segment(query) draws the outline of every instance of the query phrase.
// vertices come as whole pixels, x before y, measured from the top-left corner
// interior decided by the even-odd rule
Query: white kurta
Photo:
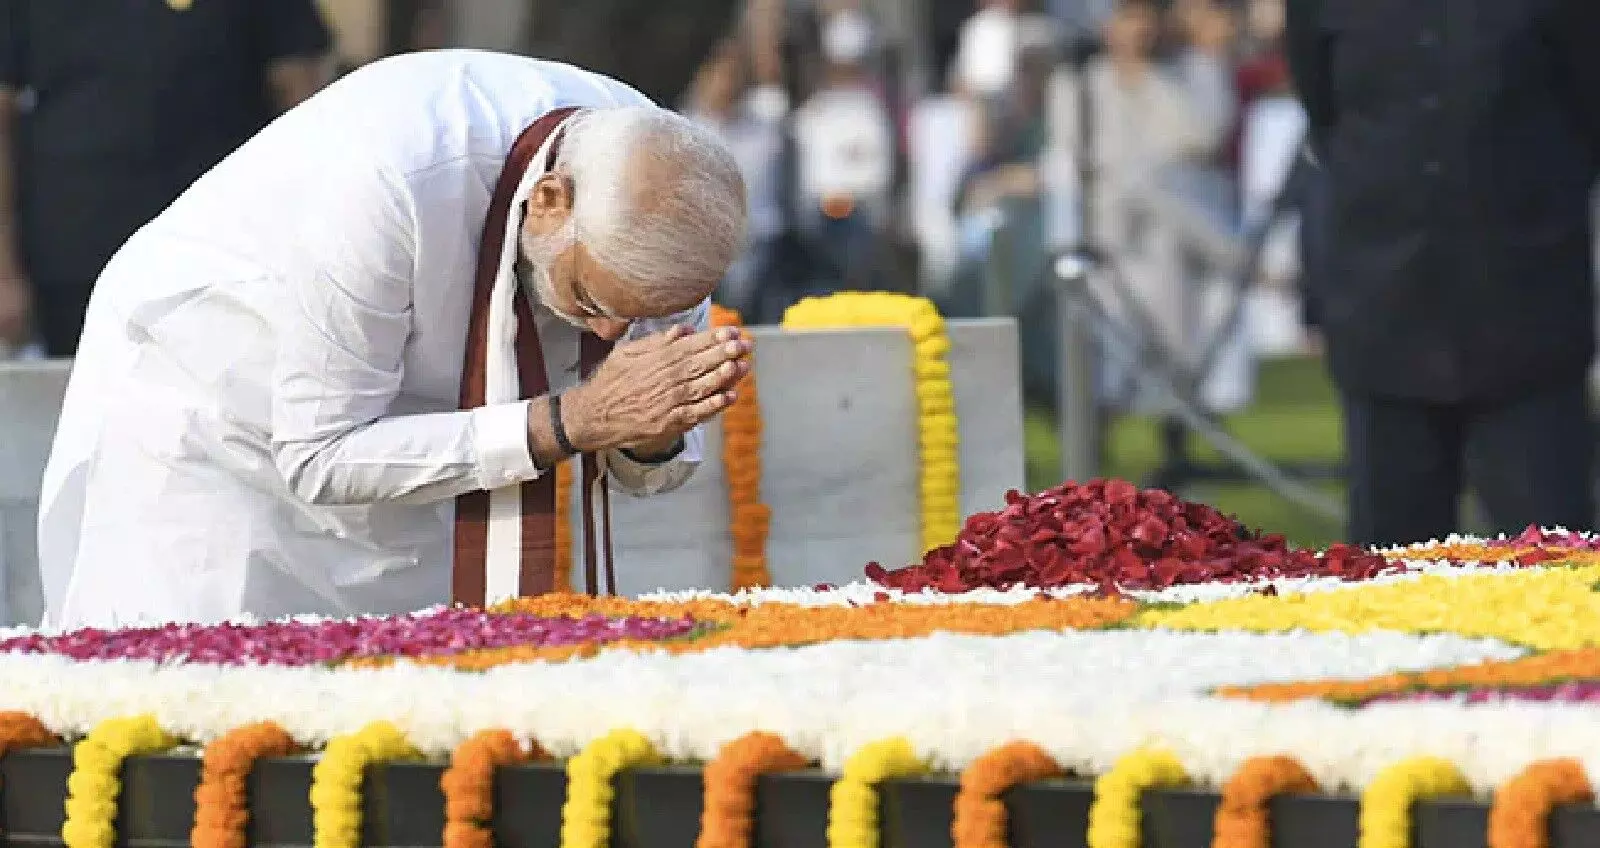
[[[98,282],[43,487],[39,547],[49,626],[108,625],[150,621],[214,621],[245,615],[392,613],[449,601],[454,498],[467,491],[513,486],[537,476],[526,442],[526,401],[457,411],[478,244],[496,177],[513,142],[536,118],[555,108],[648,105],[647,98],[621,83],[565,65],[477,51],[439,51],[389,58],[352,73],[278,120],[205,176],[118,252]],[[617,489],[644,495],[680,486],[699,461],[704,438],[695,430],[677,460],[649,467],[612,452],[603,456]],[[554,391],[576,384],[580,332],[541,308],[536,318]],[[680,323],[706,324],[704,304],[690,313],[634,325],[630,338]]]

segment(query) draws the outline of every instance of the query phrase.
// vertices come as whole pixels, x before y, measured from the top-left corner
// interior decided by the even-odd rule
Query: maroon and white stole
[[[578,110],[564,107],[544,115],[518,136],[496,182],[479,249],[459,406],[464,410],[547,394],[550,385],[532,305],[515,272],[522,216],[512,214],[531,167],[538,161],[538,174],[549,172],[557,159],[565,122]],[[481,607],[509,599],[552,592],[556,583],[555,540],[556,496],[554,469],[531,481],[494,490],[473,492],[457,497],[453,555],[452,602]],[[598,592],[598,560],[602,546],[609,589],[614,591],[609,518],[609,500],[596,456],[582,455],[581,495],[585,551],[586,592]],[[586,332],[582,337],[580,368],[584,377],[608,354],[612,344]],[[603,541],[597,546],[594,501],[599,492]]]

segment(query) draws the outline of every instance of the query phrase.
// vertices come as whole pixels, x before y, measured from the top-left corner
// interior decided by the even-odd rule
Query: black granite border
[[[698,833],[703,784],[697,767],[664,767],[626,773],[618,779],[613,841],[614,848],[692,848]],[[130,759],[124,769],[118,843],[129,848],[177,848],[188,845],[200,765],[196,756],[170,755]],[[440,846],[444,805],[438,782],[444,766],[436,763],[401,763],[372,769],[365,787],[365,845],[388,848]],[[58,846],[71,759],[69,748],[18,751],[0,760],[0,844],[20,846]],[[497,774],[495,831],[498,845],[553,848],[558,845],[565,781],[562,765],[547,763],[504,769]],[[815,770],[763,777],[758,788],[754,844],[760,848],[820,848],[825,845],[830,776]],[[263,760],[252,773],[250,844],[275,848],[310,848],[312,831],[308,799],[313,758]],[[1017,848],[1084,848],[1092,786],[1086,782],[1062,780],[1027,784],[1005,795],[1011,814],[1011,844]],[[882,789],[881,822],[884,848],[942,848],[950,845],[951,814],[958,782],[948,777],[888,782]],[[1359,810],[1352,796],[1284,796],[1271,802],[1273,844],[1298,848],[1356,848]],[[1156,791],[1144,799],[1144,845],[1150,848],[1210,848],[1217,796],[1203,791]],[[1419,803],[1415,817],[1415,848],[1486,848],[1487,805],[1466,799]],[[1552,816],[1550,848],[1600,847],[1600,808],[1566,806]]]

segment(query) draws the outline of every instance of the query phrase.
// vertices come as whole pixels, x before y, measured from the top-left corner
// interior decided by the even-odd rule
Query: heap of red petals
[[[335,663],[356,658],[452,655],[470,651],[521,646],[549,647],[630,640],[661,640],[694,635],[704,629],[693,619],[608,618],[598,615],[576,618],[545,618],[524,614],[500,615],[465,607],[413,615],[335,620],[289,620],[256,625],[223,624],[217,625],[173,624],[160,627],[113,630],[85,629],[54,636],[32,634],[0,641],[0,652],[54,654],[77,660],[139,660],[237,665],[249,664],[302,665]]]
[[[1095,586],[1103,593],[1114,594],[1120,589],[1160,589],[1180,584],[1250,581],[1266,578],[1319,576],[1358,581],[1403,568],[1377,555],[1346,545],[1334,545],[1324,553],[1290,549],[1282,536],[1254,532],[1211,507],[1185,501],[1163,490],[1142,489],[1122,480],[1097,480],[1084,484],[1070,482],[1035,495],[1007,492],[1005,509],[972,515],[953,544],[928,551],[922,563],[889,572],[876,562],[867,565],[866,575],[879,585],[911,592],[929,589],[954,594],[980,588]]]

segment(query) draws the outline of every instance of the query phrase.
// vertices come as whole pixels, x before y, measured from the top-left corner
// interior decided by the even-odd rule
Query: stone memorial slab
[[[763,498],[773,511],[767,561],[775,584],[799,586],[859,580],[865,563],[876,560],[892,568],[920,558],[919,452],[910,340],[896,329],[786,331],[773,327],[754,327],[757,383],[763,415]],[[711,428],[705,464],[682,490],[648,499],[612,498],[619,592],[631,595],[656,589],[727,588],[731,546],[727,530],[727,503],[719,427]],[[1015,321],[1008,319],[949,321],[952,376],[960,427],[963,513],[992,509],[1002,504],[1006,489],[1023,487],[1022,407]],[[575,563],[575,586],[582,587],[581,563]],[[581,537],[575,527],[576,559],[581,560]]]
[[[39,490],[70,372],[70,363],[55,361],[0,363],[0,616],[4,616],[4,624],[35,623],[42,614],[43,604],[37,569],[36,530]]]

